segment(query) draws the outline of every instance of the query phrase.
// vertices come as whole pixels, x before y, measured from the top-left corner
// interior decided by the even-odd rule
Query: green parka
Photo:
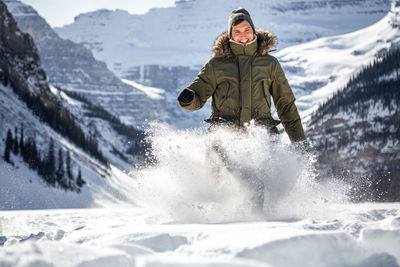
[[[188,88],[196,92],[193,101],[187,105],[180,105],[190,111],[201,109],[209,97],[212,97],[212,113],[209,121],[229,121],[241,126],[253,119],[258,123],[266,125],[272,132],[277,132],[276,125],[280,122],[272,119],[270,111],[272,96],[279,117],[289,137],[292,142],[306,140],[300,117],[294,102],[295,98],[282,69],[277,59],[267,53],[276,45],[276,39],[269,31],[257,30],[255,40],[245,46],[229,40],[228,33],[221,34],[215,42],[212,56],[203,67],[196,78]]]

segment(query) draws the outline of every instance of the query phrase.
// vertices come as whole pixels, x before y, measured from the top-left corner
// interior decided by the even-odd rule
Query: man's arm
[[[284,127],[287,134],[292,142],[306,141],[306,139],[300,117],[295,104],[295,98],[279,62],[276,60],[275,68],[273,68],[273,82],[271,87],[270,92],[273,98],[275,106],[276,106],[278,115]]]
[[[210,63],[210,59],[202,68],[193,82],[179,94],[178,100],[182,100],[183,95],[187,96],[191,94],[187,90],[194,92],[193,99],[189,102],[185,103],[181,101],[179,102],[182,107],[187,110],[192,111],[197,110],[203,107],[209,97],[211,97],[216,87],[216,81],[212,65]]]

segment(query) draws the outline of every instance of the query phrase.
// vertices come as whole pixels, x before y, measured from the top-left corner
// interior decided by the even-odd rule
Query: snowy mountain
[[[315,0],[297,1],[290,0],[258,1],[221,1],[204,0],[200,1],[176,1],[175,7],[167,8],[156,8],[143,15],[132,15],[122,10],[100,10],[76,16],[74,23],[55,30],[62,37],[84,45],[91,50],[96,58],[106,62],[107,66],[120,77],[126,77],[139,73],[138,66],[149,65],[174,66],[198,66],[204,64],[210,55],[212,43],[219,34],[227,30],[227,24],[230,11],[240,6],[245,6],[252,16],[256,28],[264,28],[277,35],[279,41],[278,50],[322,37],[352,32],[365,27],[374,23],[387,14],[390,8],[390,0],[368,1],[355,1]]]
[[[391,9],[388,14],[376,23],[365,28],[351,33],[322,38],[306,43],[286,48],[276,54],[282,64],[289,81],[295,93],[297,99],[296,104],[301,112],[301,116],[305,122],[309,119],[309,115],[322,103],[332,96],[338,90],[344,87],[351,77],[356,74],[359,70],[381,55],[388,51],[392,47],[398,47],[400,44],[400,9],[398,1],[393,1]]]
[[[122,205],[133,200],[129,198],[129,190],[123,189],[134,186],[130,177],[111,164],[109,168],[105,166],[88,153],[57,132],[32,113],[13,91],[11,87],[0,85],[0,150],[1,154],[0,161],[0,210],[18,209],[63,208],[103,207],[112,203]],[[64,160],[66,160],[66,151],[70,152],[73,178],[75,182],[80,168],[83,180],[87,183],[81,187],[79,194],[74,190],[66,190],[57,183],[49,185],[38,172],[36,168],[31,168],[29,163],[25,162],[20,153],[16,155],[11,152],[10,159],[12,164],[5,161],[3,157],[5,152],[7,132],[10,128],[14,139],[16,135],[19,141],[21,128],[24,129],[25,142],[30,139],[34,140],[37,150],[43,161],[47,155],[51,137],[54,141],[54,148],[58,162],[59,158],[57,152],[61,149],[64,154]],[[114,156],[111,160],[116,163],[127,165]],[[14,128],[18,128],[18,134],[14,134]],[[120,183],[124,184],[123,188]]]
[[[114,140],[117,135],[113,129],[112,124],[103,119],[80,116],[76,119],[78,114],[64,106],[58,95],[57,89],[48,85],[45,72],[41,66],[39,55],[32,38],[18,29],[17,24],[4,3],[0,2],[0,120],[0,150],[2,154],[0,161],[0,209],[12,209],[101,206],[108,202],[120,202],[121,197],[129,201],[129,197],[124,196],[125,188],[132,184],[132,179],[114,166],[121,168],[131,166],[120,155],[119,149],[128,147],[125,142],[131,141],[135,145],[140,144],[140,136],[131,136],[132,140]],[[78,102],[66,97],[82,114],[92,110]],[[94,131],[98,125],[102,126],[100,134]],[[124,180],[124,186],[119,185]],[[111,151],[111,144],[115,146]],[[139,155],[137,150],[134,155]],[[77,178],[82,177],[83,181]]]
[[[343,176],[360,189],[363,188],[364,194],[355,194],[363,200],[375,200],[400,201],[400,152],[400,51],[400,47],[391,49],[388,53],[377,59],[371,64],[364,68],[356,75],[352,77],[345,87],[317,109],[310,119],[308,133],[310,142],[314,145],[319,156],[319,168],[322,172]]]
[[[109,70],[104,63],[95,59],[90,51],[83,46],[76,44],[71,41],[60,38],[46,22],[33,8],[16,0],[5,0],[4,2],[17,21],[19,28],[32,36],[38,49],[42,63],[51,84],[60,88],[82,94],[93,103],[102,107],[129,125],[138,126],[142,126],[145,120],[150,120],[157,119],[161,120],[165,119],[164,113],[165,105],[164,101],[148,97],[146,93],[134,86],[124,83]]]
[[[104,63],[95,60],[90,51],[85,48],[70,41],[61,39],[39,15],[30,7],[18,1],[10,0],[4,2],[16,18],[19,28],[33,36],[35,43],[38,47],[39,54],[50,83],[58,88],[51,87],[58,100],[71,112],[79,123],[87,129],[85,133],[94,135],[108,158],[114,158],[116,153],[120,159],[112,161],[125,170],[127,162],[134,162],[140,145],[137,136],[143,136],[142,131],[138,131],[128,124],[141,126],[145,120],[150,120],[156,118],[163,120],[163,104],[153,95],[148,96],[147,87],[143,88],[136,84],[127,84],[123,82],[108,70]],[[158,91],[159,95],[163,95],[163,91]]]

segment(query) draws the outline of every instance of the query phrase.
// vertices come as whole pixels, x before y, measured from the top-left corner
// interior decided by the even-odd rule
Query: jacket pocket
[[[229,88],[230,86],[228,82],[224,82],[220,84],[219,84],[214,93],[213,98],[214,105],[217,110],[222,111],[225,103],[228,97]]]
[[[270,88],[272,84],[272,80],[270,79],[264,79],[262,83],[263,83],[263,91],[264,97],[266,101],[268,109],[270,109],[271,105],[271,101]]]

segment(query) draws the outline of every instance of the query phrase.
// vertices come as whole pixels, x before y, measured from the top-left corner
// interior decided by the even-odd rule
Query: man
[[[224,123],[233,124],[241,127],[252,120],[261,125],[268,127],[272,133],[278,133],[277,125],[281,122],[272,118],[270,111],[272,95],[279,117],[291,142],[306,141],[305,135],[297,109],[294,102],[295,98],[282,69],[277,59],[267,53],[276,46],[276,39],[270,32],[262,30],[256,31],[248,11],[243,8],[238,8],[230,14],[228,25],[228,31],[220,35],[215,42],[212,56],[205,64],[192,84],[182,91],[178,98],[180,105],[187,110],[192,111],[202,108],[209,97],[212,97],[212,114],[207,122],[214,123]]]

